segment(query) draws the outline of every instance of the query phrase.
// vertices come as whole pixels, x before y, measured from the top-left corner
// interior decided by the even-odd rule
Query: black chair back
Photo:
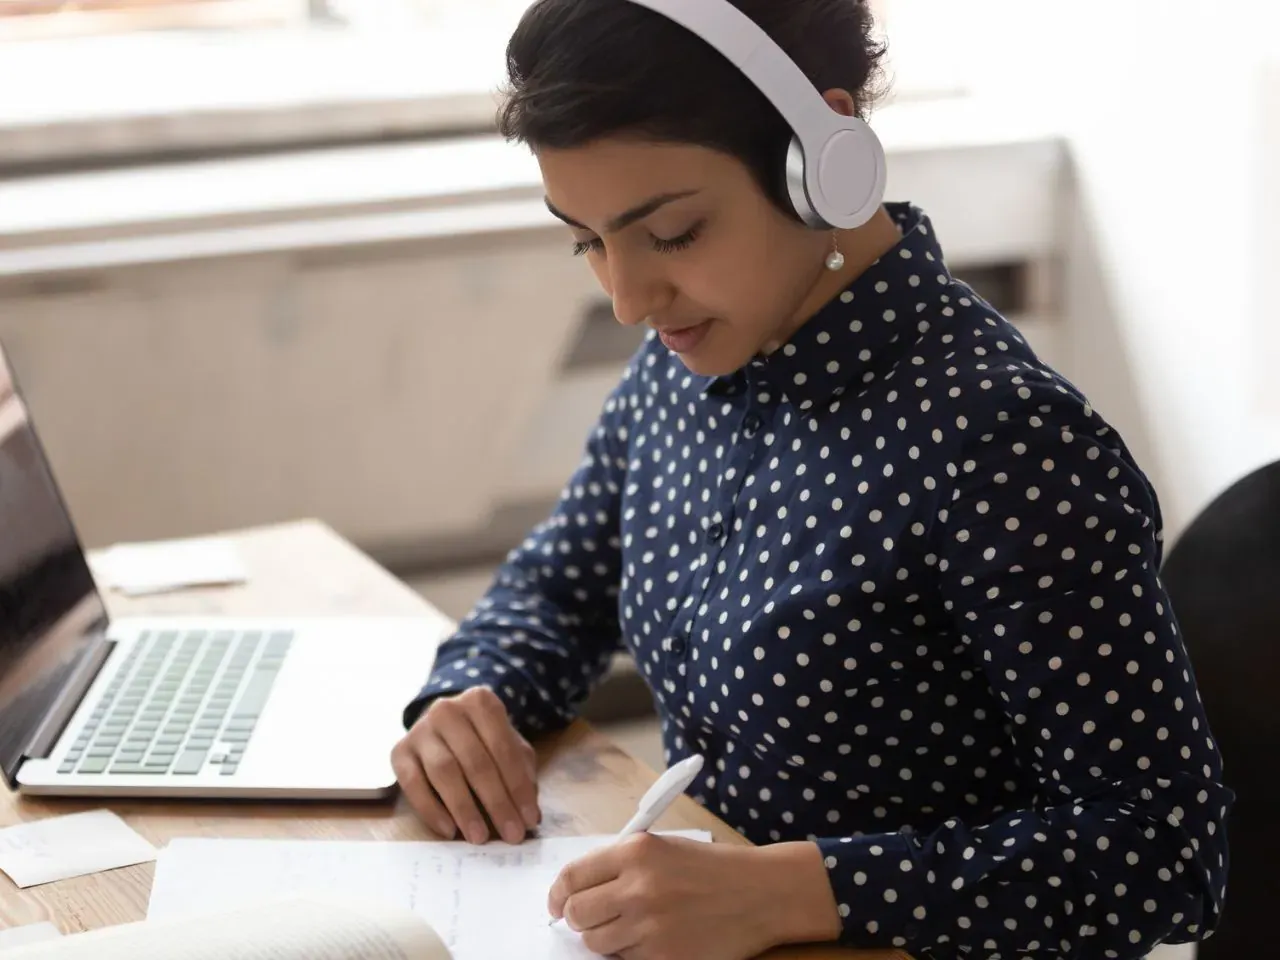
[[[1232,485],[1205,508],[1169,550],[1161,572],[1186,644],[1212,730],[1223,752],[1226,784],[1238,794],[1229,822],[1230,863],[1224,916],[1216,934],[1197,949],[1198,960],[1211,960],[1280,954],[1276,918],[1280,905],[1280,722],[1280,462],[1257,470]]]

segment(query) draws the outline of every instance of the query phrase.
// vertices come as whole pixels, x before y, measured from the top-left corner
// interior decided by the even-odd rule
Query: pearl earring
[[[845,257],[839,250],[836,236],[833,232],[832,239],[833,250],[827,257],[825,261],[826,268],[832,272],[836,272],[842,269],[845,264]]]

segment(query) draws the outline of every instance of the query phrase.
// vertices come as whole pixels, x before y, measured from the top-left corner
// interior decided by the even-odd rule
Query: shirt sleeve
[[[487,592],[451,637],[441,644],[425,687],[405,709],[404,726],[411,726],[433,698],[487,685],[502,699],[517,730],[531,735],[567,725],[621,645],[617,606],[621,553],[619,507],[626,469],[627,417],[636,365],[632,364],[609,398],[586,443],[582,460],[563,490],[554,511],[504,560]]]
[[[962,454],[948,468],[955,485],[934,529],[941,594],[959,637],[1002,708],[1019,765],[1037,786],[1033,805],[978,824],[954,817],[928,833],[819,840],[850,944],[922,949],[940,943],[975,957],[1093,956],[1129,960],[1144,957],[1159,943],[1202,940],[1213,931],[1222,910],[1227,862],[1225,820],[1234,795],[1223,786],[1220,754],[1208,726],[1176,620],[1158,576],[1161,548],[1159,505],[1117,435],[1079,397],[1053,382],[1022,383],[1015,377],[1005,404],[994,404],[986,425],[965,424]]]

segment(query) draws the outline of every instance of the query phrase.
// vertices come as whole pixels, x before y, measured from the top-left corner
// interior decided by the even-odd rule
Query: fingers
[[[591,952],[600,956],[626,958],[627,952],[641,943],[641,934],[639,928],[633,923],[624,918],[620,918],[581,933],[582,944]]]
[[[570,928],[580,933],[597,928],[616,920],[622,916],[624,900],[620,880],[614,880],[574,893],[568,897],[563,906],[563,918]]]
[[[392,753],[392,766],[403,793],[418,817],[441,837],[450,841],[457,834],[454,820],[437,798],[423,770],[421,762],[408,740],[401,740]]]
[[[553,918],[563,917],[566,902],[572,897],[616,880],[621,872],[621,857],[626,853],[618,847],[611,845],[586,855],[562,868],[548,893],[548,910]]]
[[[419,755],[429,782],[466,840],[472,843],[484,843],[488,838],[489,832],[462,767],[445,741],[438,736],[425,737],[419,748]]]
[[[532,830],[541,819],[537,799],[536,760],[532,746],[511,726],[505,707],[495,695],[484,697],[476,697],[475,708],[468,713],[485,747],[495,763],[505,789],[523,821],[524,828]]]
[[[459,706],[457,717],[438,724],[437,731],[469,786],[505,839],[511,843],[519,843],[525,835],[526,827],[499,769],[499,763],[489,751],[477,730],[468,711]],[[472,840],[472,831],[464,826],[464,833],[471,842],[483,842],[488,836],[488,830],[481,821],[478,830],[482,835],[480,840]]]

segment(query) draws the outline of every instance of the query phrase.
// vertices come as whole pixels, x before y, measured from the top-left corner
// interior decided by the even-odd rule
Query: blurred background
[[[196,534],[311,515],[324,519],[456,617],[482,592],[496,562],[547,509],[577,460],[584,434],[634,346],[543,205],[535,162],[491,133],[505,40],[528,0],[0,0],[0,328],[87,544]],[[1275,5],[1235,0],[874,0],[890,48],[893,93],[872,119],[890,152],[889,198],[916,201],[932,214],[954,271],[977,286],[1122,431],[1161,492],[1169,541],[1230,483],[1280,455],[1280,299],[1275,292],[1280,206],[1280,17]],[[589,713],[660,765],[647,694],[622,660]]]

